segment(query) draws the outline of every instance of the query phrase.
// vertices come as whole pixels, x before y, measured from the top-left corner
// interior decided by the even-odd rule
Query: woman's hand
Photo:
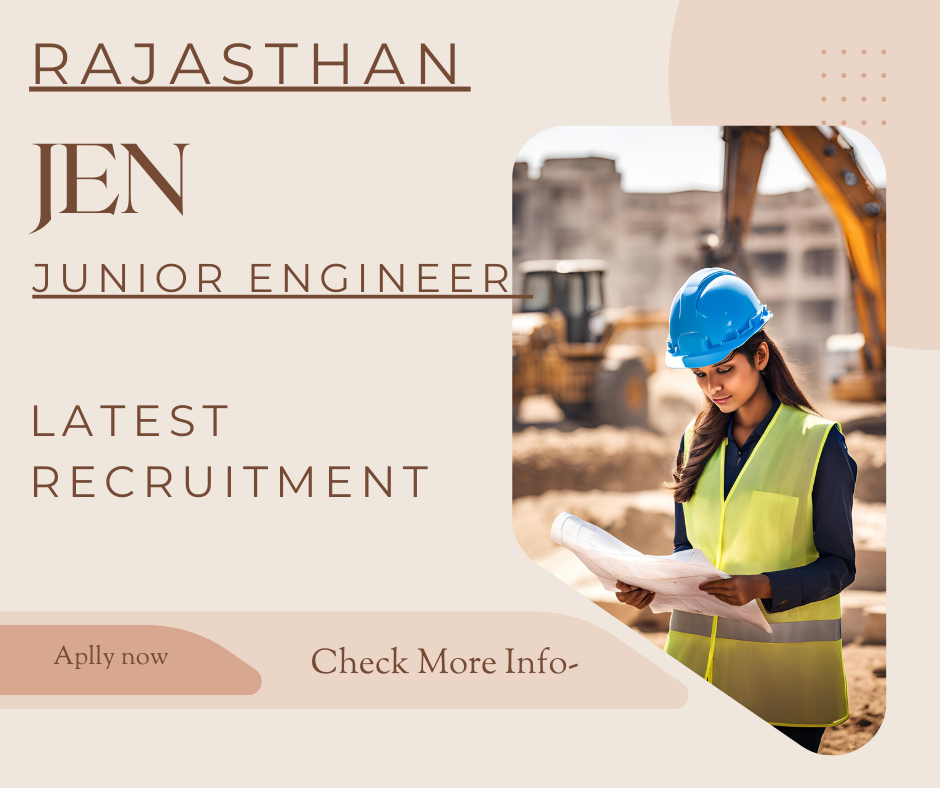
[[[765,575],[760,574],[756,575],[734,575],[727,579],[717,579],[708,581],[700,585],[700,589],[731,605],[742,606],[757,598],[770,598],[772,594],[770,579]]]
[[[642,609],[648,606],[655,597],[655,593],[635,586],[628,585],[618,580],[616,586],[618,590],[616,594],[617,599],[621,602],[635,607],[638,609]]]

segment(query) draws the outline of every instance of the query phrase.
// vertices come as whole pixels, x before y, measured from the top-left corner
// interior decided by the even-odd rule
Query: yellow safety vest
[[[823,600],[801,606],[797,599],[787,601],[791,608],[771,615],[757,602],[774,632],[770,635],[744,622],[674,610],[664,650],[772,725],[793,726],[832,726],[847,720],[849,712],[842,652],[840,595]],[[703,551],[712,563],[727,574],[756,574],[804,566],[819,557],[813,538],[812,489],[821,452],[830,428],[840,425],[781,403],[725,499],[724,474],[727,438],[708,460],[690,501],[683,504],[689,544]],[[686,461],[692,442],[694,420],[686,429],[684,441]]]

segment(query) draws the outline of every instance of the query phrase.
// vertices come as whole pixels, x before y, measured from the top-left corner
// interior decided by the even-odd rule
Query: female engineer
[[[824,730],[846,720],[849,713],[842,653],[840,592],[855,579],[855,555],[852,534],[852,507],[857,465],[848,454],[839,424],[820,417],[794,380],[781,352],[763,329],[772,314],[745,282],[728,269],[706,268],[693,274],[673,299],[665,361],[669,368],[691,370],[707,401],[681,439],[671,486],[676,504],[675,552],[698,547],[729,578],[706,581],[700,588],[728,604],[740,606],[756,599],[773,631],[772,635],[733,619],[673,611],[665,651],[807,749],[817,752]],[[618,600],[639,608],[647,607],[654,594],[619,582]]]

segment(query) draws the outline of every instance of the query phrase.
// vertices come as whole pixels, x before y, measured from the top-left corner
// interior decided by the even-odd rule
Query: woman
[[[847,452],[839,425],[820,417],[796,383],[782,355],[763,328],[772,315],[746,283],[729,270],[702,269],[689,278],[672,303],[666,366],[692,370],[707,402],[682,436],[671,486],[676,503],[675,551],[697,548],[731,578],[706,581],[699,588],[731,605],[741,606],[756,598],[774,634],[730,619],[673,611],[665,650],[807,749],[817,751],[825,728],[847,720],[848,705],[842,656],[840,591],[854,580],[855,564],[851,514],[857,466]],[[619,584],[618,600],[643,609],[654,596],[640,588]]]

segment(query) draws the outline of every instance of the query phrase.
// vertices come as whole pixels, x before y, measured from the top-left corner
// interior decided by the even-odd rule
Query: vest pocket
[[[795,523],[799,502],[797,497],[761,491],[753,491],[751,498],[748,517],[748,551],[756,557],[760,556],[763,571],[774,571],[789,568],[791,562]]]

